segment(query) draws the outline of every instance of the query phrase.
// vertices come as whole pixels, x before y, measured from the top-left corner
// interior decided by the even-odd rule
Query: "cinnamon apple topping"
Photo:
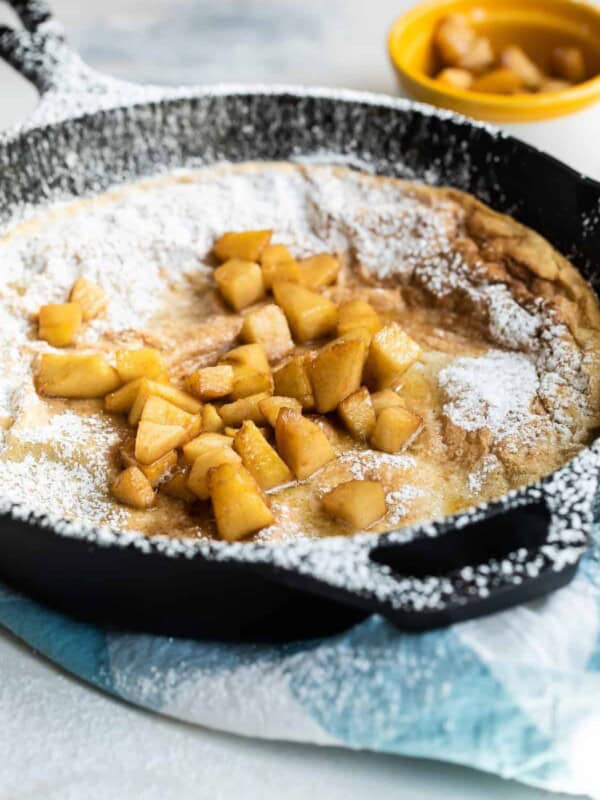
[[[189,504],[210,502],[220,538],[236,541],[274,523],[267,491],[309,478],[337,457],[327,434],[327,425],[341,426],[355,439],[387,454],[404,452],[424,429],[423,419],[403,401],[402,386],[422,355],[419,345],[395,322],[385,324],[371,304],[358,298],[338,305],[323,293],[337,281],[341,266],[337,255],[322,252],[297,262],[283,245],[271,245],[271,230],[225,232],[216,242],[212,251],[220,264],[214,271],[215,284],[223,302],[237,312],[246,310],[239,336],[243,343],[226,351],[214,362],[172,380],[162,353],[157,348],[119,349],[110,354],[44,353],[40,358],[36,381],[41,396],[69,398],[103,398],[105,412],[126,417],[132,437],[120,447],[123,469],[110,488],[117,501],[135,509],[151,508],[160,492]],[[73,344],[80,327],[105,309],[106,299],[99,288],[79,278],[67,303],[44,306],[39,310],[39,336],[58,348]],[[386,514],[385,490],[379,481],[354,480],[341,483],[321,496],[322,507],[331,517],[357,529],[367,528]],[[418,374],[407,383],[418,385]]]

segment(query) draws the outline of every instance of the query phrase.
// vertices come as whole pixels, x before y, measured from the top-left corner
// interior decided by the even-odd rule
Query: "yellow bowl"
[[[401,85],[406,92],[418,100],[451,109],[472,117],[499,122],[525,122],[561,116],[578,110],[600,99],[600,8],[575,0],[430,0],[420,4],[402,16],[394,23],[388,38],[389,53]],[[474,28],[489,37],[496,52],[509,44],[518,44],[541,65],[547,63],[551,50],[558,45],[575,45],[584,51],[589,79],[567,89],[550,93],[511,95],[484,94],[445,86],[433,78],[438,67],[432,41],[434,32],[440,20],[449,13],[464,13]]]

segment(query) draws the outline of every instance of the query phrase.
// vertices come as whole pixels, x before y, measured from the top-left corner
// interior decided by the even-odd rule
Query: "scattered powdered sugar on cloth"
[[[439,383],[448,398],[443,410],[453,424],[467,431],[474,431],[487,427],[498,441],[520,432],[532,418],[531,405],[538,388],[538,379],[534,364],[528,357],[522,354],[492,350],[483,356],[475,358],[459,358],[439,373]]]

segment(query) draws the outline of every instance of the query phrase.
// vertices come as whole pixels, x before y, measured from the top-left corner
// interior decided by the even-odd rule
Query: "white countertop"
[[[167,800],[253,798],[315,798],[431,800],[528,800],[557,797],[458,767],[367,753],[247,740],[179,723],[134,708],[102,694],[48,663],[8,634],[0,632],[0,723],[3,747],[0,770],[0,800],[31,798],[70,800],[130,800],[158,796]],[[341,86],[395,94],[397,86],[385,52],[385,35],[393,18],[412,3],[405,0],[305,0],[301,5],[292,0],[112,0],[83,6],[78,0],[53,0],[54,11],[66,24],[71,40],[93,66],[129,79],[173,83],[202,83],[216,81],[268,81]],[[600,109],[598,105],[571,118],[510,128],[514,133],[561,158],[579,169],[600,178]],[[8,68],[0,63],[0,128],[18,123],[35,105],[35,92]],[[7,10],[0,6],[0,23],[13,20]]]

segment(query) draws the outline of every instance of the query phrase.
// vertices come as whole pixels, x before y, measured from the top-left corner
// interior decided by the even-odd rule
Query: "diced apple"
[[[221,398],[230,394],[233,388],[233,369],[231,365],[227,364],[222,364],[216,366],[203,368],[189,375],[186,381],[186,385],[190,393],[202,400]]]
[[[229,463],[241,464],[241,457],[230,447],[214,447],[203,451],[195,460],[190,473],[187,484],[189,489],[201,500],[205,500],[209,498],[209,492],[208,475],[210,470],[222,464]],[[234,497],[230,499],[234,502]]]
[[[146,465],[140,464],[139,467],[149,481],[152,487],[155,488],[176,468],[178,460],[177,452],[174,449],[169,451],[164,455],[155,461]]]
[[[184,444],[195,438],[203,431],[202,418],[201,413],[196,415],[191,415],[191,418],[185,429],[185,436],[181,443]]]
[[[224,424],[215,406],[208,403],[202,407],[202,430],[205,432],[218,432],[222,430],[224,426]]]
[[[457,89],[468,90],[472,85],[474,78],[473,74],[470,71],[456,67],[447,67],[439,71],[436,76],[436,80],[451,88]]]
[[[415,364],[404,374],[399,385],[398,390],[403,401],[411,408],[420,409],[431,404],[432,396],[432,387],[424,372],[421,364]]]
[[[287,320],[281,309],[276,304],[270,304],[249,313],[244,319],[240,335],[242,339],[247,342],[259,343],[264,349],[269,360],[276,360],[282,357],[292,350],[294,346]]]
[[[220,358],[220,363],[227,364],[234,366],[244,366],[249,367],[259,372],[268,373],[270,369],[268,357],[264,347],[261,343],[253,343],[237,347],[230,350]]]
[[[116,499],[122,503],[141,510],[149,508],[155,503],[155,493],[148,479],[138,467],[132,466],[120,473],[111,485],[111,492]]]
[[[390,407],[382,410],[377,419],[375,429],[371,438],[371,445],[376,449],[389,453],[397,453],[409,446],[416,437],[422,428],[422,418],[402,407]]]
[[[293,258],[288,249],[283,245],[279,244],[266,247],[261,256],[261,264],[265,286],[268,290],[276,280],[287,280],[293,282],[299,282],[301,277],[301,272],[298,262]]]
[[[257,263],[237,259],[231,259],[216,269],[214,274],[217,285],[224,299],[234,310],[239,311],[251,305],[264,297],[265,289],[261,269]]]
[[[38,321],[39,327],[38,332],[39,338],[44,340],[54,347],[65,347],[73,343],[75,337],[81,326],[82,320],[82,310],[78,303],[71,302],[60,304],[52,304],[41,306],[38,315]]]
[[[249,472],[240,464],[225,463],[211,470],[209,476],[209,490],[219,535],[226,540],[235,541],[272,524],[274,519],[266,497]]]
[[[230,232],[224,233],[217,241],[214,246],[214,251],[219,260],[224,261],[235,258],[251,261],[258,261],[261,255],[270,242],[272,234],[272,230],[258,230],[256,231]]]
[[[337,486],[322,497],[322,504],[326,511],[333,517],[346,523],[355,529],[366,529],[384,516],[387,510],[383,486],[379,482],[366,480],[350,480]]]
[[[203,433],[198,436],[187,443],[183,447],[183,455],[184,461],[188,464],[193,464],[200,454],[209,449],[228,447],[233,446],[233,438],[227,435],[212,433]]]
[[[421,348],[413,339],[406,334],[398,324],[391,322],[376,333],[372,340],[367,363],[367,372],[380,389],[387,387],[403,374],[419,357],[421,353]]]
[[[141,419],[137,430],[135,446],[135,458],[140,464],[147,465],[156,461],[171,450],[180,446],[185,437],[185,428],[180,425],[161,424]]]
[[[363,300],[359,299],[354,299],[340,305],[338,314],[337,331],[338,336],[343,335],[357,328],[365,328],[374,335],[382,328],[382,322],[377,312],[370,304]]]
[[[583,53],[578,47],[560,46],[552,50],[551,59],[551,67],[553,75],[558,78],[562,79],[571,83],[577,83],[584,80],[586,76],[586,67]]]
[[[322,253],[300,261],[301,276],[301,282],[308,290],[317,291],[336,282],[340,269],[340,263],[339,258],[326,253]]]
[[[520,76],[508,68],[503,67],[491,71],[475,79],[471,87],[472,92],[496,94],[514,94],[523,88],[523,82]]]
[[[290,408],[300,413],[302,412],[302,405],[297,399],[289,397],[276,396],[266,398],[259,403],[259,408],[262,413],[270,425],[274,428],[276,424],[277,419],[280,409],[284,407]]]
[[[365,351],[364,355],[365,361],[368,356],[370,345],[373,338],[373,335],[369,329],[365,327],[356,327],[358,328],[353,328],[347,331],[338,337],[341,340],[348,340],[357,339],[363,342],[365,346]]]
[[[267,490],[288,482],[292,480],[292,474],[285,463],[267,441],[264,436],[252,421],[245,421],[234,439],[234,448],[241,458],[244,465],[262,489]]]
[[[522,48],[516,45],[512,45],[504,49],[500,56],[500,62],[501,66],[509,69],[518,75],[523,85],[531,89],[538,89],[544,80],[544,76],[540,68],[536,65]]]
[[[170,497],[181,500],[187,503],[192,503],[196,501],[196,496],[189,488],[187,484],[189,475],[189,471],[180,470],[174,475],[161,485],[160,490],[162,493]]]
[[[74,355],[42,354],[37,377],[37,387],[39,392],[44,395],[70,398],[98,398],[114,391],[121,385],[121,381],[115,369],[100,355]]]
[[[107,412],[112,413],[128,413],[131,409],[136,399],[142,384],[143,378],[139,378],[126,384],[115,391],[106,395],[104,399],[104,407]]]
[[[82,317],[84,321],[88,321],[97,317],[105,310],[107,303],[106,295],[103,289],[96,284],[83,277],[78,277],[73,285],[70,295],[70,302],[76,303],[80,305],[82,312]]]
[[[246,420],[251,420],[258,424],[264,424],[265,420],[264,416],[259,407],[260,402],[270,395],[264,393],[260,393],[237,400],[235,402],[223,405],[219,410],[220,415],[226,425],[233,427],[240,425]]]
[[[169,383],[168,371],[162,355],[158,350],[151,348],[143,348],[134,350],[120,350],[115,353],[117,371],[122,381],[126,383],[144,377],[162,383]]]
[[[378,416],[385,408],[394,407],[405,407],[405,404],[402,398],[392,389],[385,389],[371,394],[371,400],[376,416]]]
[[[362,387],[344,399],[338,406],[338,412],[347,429],[354,438],[365,443],[372,434],[375,428],[376,422],[376,416],[370,394],[366,387]]]
[[[295,339],[302,342],[323,337],[334,331],[337,321],[337,306],[332,302],[321,295],[311,291],[300,285],[283,281],[273,284],[273,291],[277,304],[281,307],[287,318]]]
[[[193,422],[194,416],[162,398],[155,395],[150,395],[147,400],[142,411],[141,420],[157,423],[163,425],[179,425],[185,429]]]
[[[358,339],[336,339],[323,347],[311,363],[309,369],[309,373],[317,410],[321,413],[326,413],[335,409],[339,403],[360,387],[365,356],[365,344]]]
[[[231,393],[231,397],[235,400],[260,393],[272,394],[274,385],[273,378],[270,371],[264,372],[260,372],[250,367],[244,366],[235,366],[233,369],[233,385]]]
[[[309,373],[310,358],[305,355],[300,355],[292,358],[273,372],[274,385],[274,391],[278,395],[297,399],[306,410],[314,407],[314,398]]]
[[[186,393],[168,384],[159,383],[143,378],[141,381],[137,396],[129,413],[129,424],[136,425],[139,421],[148,397],[153,396],[159,397],[171,403],[181,409],[191,414],[200,414],[202,407],[200,402]]]
[[[321,468],[336,456],[329,440],[319,426],[292,409],[283,407],[280,411],[276,423],[275,431],[277,448],[282,458],[299,480],[304,480]]]
[[[441,20],[434,37],[434,43],[443,64],[450,66],[459,66],[476,41],[476,33],[470,26],[467,19],[463,15],[451,14]]]

